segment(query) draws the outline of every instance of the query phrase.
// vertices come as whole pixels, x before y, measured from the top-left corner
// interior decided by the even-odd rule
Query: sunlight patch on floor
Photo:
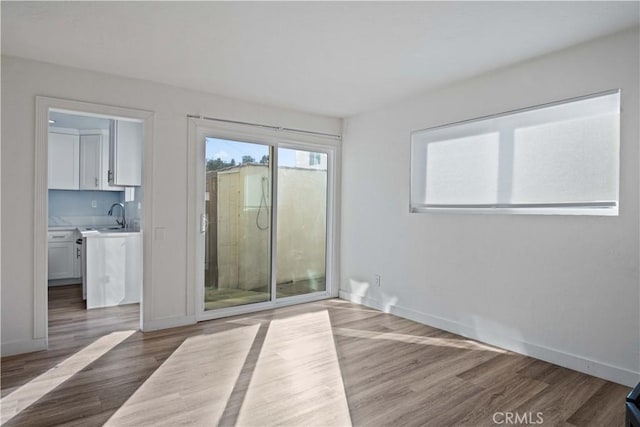
[[[248,389],[238,415],[237,424],[242,426],[295,425],[351,426],[351,420],[337,353],[333,339],[328,311],[324,310],[281,319],[272,320]]]
[[[405,334],[352,329],[348,328],[334,328],[334,333],[341,336],[357,338],[362,338],[378,340],[389,340],[415,344],[435,346],[455,348],[461,349],[489,351],[497,353],[507,353],[507,351],[470,340],[462,338],[458,339],[409,335]]]
[[[113,332],[98,339],[52,368],[12,392],[0,400],[1,414],[1,421],[3,425],[51,391],[101,357],[133,334],[134,330]]]
[[[192,425],[201,426],[218,424],[237,381],[260,325],[256,324],[217,333],[188,337],[171,355],[136,391],[116,412],[105,425],[110,426],[133,426],[148,425],[161,426]]]

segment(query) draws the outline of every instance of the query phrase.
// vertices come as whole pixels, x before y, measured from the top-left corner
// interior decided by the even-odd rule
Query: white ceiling
[[[640,21],[639,2],[205,2],[2,2],[2,53],[54,63],[154,81],[255,102],[340,117],[350,116],[432,88],[637,25]]]

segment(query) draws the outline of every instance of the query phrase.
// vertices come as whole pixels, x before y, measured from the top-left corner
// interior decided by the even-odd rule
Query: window
[[[620,91],[616,90],[603,93],[413,132],[411,154],[411,212],[447,211],[452,212],[487,213],[618,215]]]
[[[319,153],[309,153],[309,165],[312,166],[319,166],[321,163],[321,154]]]

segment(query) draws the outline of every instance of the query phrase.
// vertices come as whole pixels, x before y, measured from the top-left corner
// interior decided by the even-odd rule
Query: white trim
[[[558,100],[527,107],[509,110],[504,112],[491,114],[453,122],[429,127],[412,131],[411,135],[429,131],[438,130],[476,122],[489,120],[507,116],[515,115],[521,113],[538,110],[591,99],[616,94],[621,95],[621,89],[619,88],[609,90]]]
[[[44,349],[48,346],[48,243],[47,239],[48,227],[48,114],[52,101],[48,98],[36,97],[35,128],[35,170],[34,221],[34,243],[33,302],[33,340],[44,340]]]
[[[348,292],[340,289],[339,294],[339,298],[349,301],[353,303],[362,305],[382,311],[388,313],[384,308],[379,301],[373,298]]]
[[[340,298],[388,313],[479,341],[501,348],[561,366],[627,386],[635,386],[640,379],[640,373],[624,368],[614,366],[578,355],[517,339],[509,337],[497,335],[487,331],[479,331],[475,328],[457,321],[447,319],[394,304],[385,305],[376,299],[340,290]]]
[[[243,142],[253,142],[263,144],[269,140],[287,141],[298,144],[309,144],[310,146],[321,147],[331,146],[336,147],[340,146],[341,141],[331,138],[324,138],[319,136],[300,134],[293,135],[289,134],[285,134],[272,129],[256,128],[239,124],[216,122],[190,117],[188,121],[199,127],[216,130],[216,138],[233,140]]]
[[[249,122],[240,121],[196,115],[188,114],[187,117],[190,118],[200,119],[222,123],[236,125],[241,125],[244,127],[249,126],[263,129],[268,129],[273,131],[307,135],[341,140],[342,136],[340,135],[314,131],[276,126],[272,125]]]
[[[143,210],[142,230],[143,234],[143,281],[140,311],[140,328],[144,329],[146,322],[153,320],[152,289],[152,251],[153,209],[151,209],[153,197],[153,148],[154,114],[150,111],[42,96],[36,96],[35,149],[34,246],[34,279],[33,283],[34,307],[33,318],[34,340],[44,340],[46,349],[48,337],[47,283],[47,237],[48,215],[48,116],[50,108],[59,111],[75,112],[102,117],[123,118],[143,121],[144,131],[144,144],[143,187],[145,192],[144,205],[150,207]]]
[[[277,260],[278,248],[277,244],[278,228],[278,213],[277,205],[279,190],[279,175],[277,167],[279,163],[279,145],[272,145],[270,148],[270,170],[272,183],[271,188],[271,198],[270,215],[271,219],[270,254],[270,301],[272,305],[277,301]]]
[[[19,354],[28,353],[39,351],[47,349],[47,341],[44,337],[40,339],[37,339],[25,341],[14,341],[2,343],[1,354],[2,357],[10,356]]]
[[[214,122],[188,116],[188,170],[192,171],[188,176],[187,188],[188,200],[187,282],[193,285],[187,294],[188,313],[194,313],[198,321],[275,308],[281,306],[319,300],[337,296],[339,291],[337,280],[338,275],[337,224],[336,220],[339,207],[337,197],[339,193],[338,184],[339,150],[341,146],[339,140],[306,134],[286,135],[273,129],[256,128],[234,123]],[[277,151],[279,147],[306,149],[326,153],[328,157],[327,198],[327,232],[325,270],[327,291],[279,299],[275,298],[275,233],[272,237],[272,285],[271,300],[266,302],[208,311],[204,311],[204,289],[200,285],[203,281],[203,272],[198,260],[203,256],[204,248],[199,239],[199,224],[197,220],[204,207],[199,196],[203,182],[201,175],[202,169],[199,159],[203,153],[205,136],[235,141],[255,143],[271,147],[272,158],[277,159]],[[272,204],[277,194],[277,178],[272,178]],[[272,234],[276,229],[273,224],[277,221],[277,213],[272,215]]]
[[[187,174],[187,184],[186,188],[187,198],[187,230],[186,267],[186,281],[187,285],[186,294],[185,308],[187,315],[197,317],[195,314],[200,312],[198,305],[198,301],[204,299],[200,297],[200,292],[196,284],[198,275],[197,268],[197,233],[196,216],[198,211],[197,186],[198,178],[197,180],[198,138],[198,123],[200,120],[189,118],[187,125],[187,161],[186,170],[192,172]]]
[[[572,208],[567,207],[555,208],[520,208],[494,207],[478,208],[462,207],[458,208],[450,207],[414,207],[410,207],[410,213],[445,214],[462,214],[513,215],[559,215],[590,216],[619,216],[619,211],[618,206],[613,207],[593,208],[578,207]]]
[[[334,193],[331,202],[331,210],[333,230],[331,237],[332,241],[328,247],[331,251],[331,256],[326,258],[331,265],[331,269],[327,264],[327,271],[331,272],[333,279],[333,285],[330,291],[331,297],[336,298],[339,296],[340,287],[339,283],[340,279],[340,264],[341,256],[340,252],[341,220],[341,190],[342,186],[341,181],[342,174],[341,153],[341,146],[337,146],[332,154],[333,170],[330,175],[333,180],[333,189]]]
[[[261,303],[256,303],[237,306],[207,311],[198,316],[198,321],[203,321],[234,316],[244,314],[258,312],[294,305],[312,302],[331,298],[328,292],[317,292],[315,293],[307,294],[278,299]]]
[[[410,135],[410,154],[409,209],[411,213],[484,214],[617,216],[619,215],[620,176],[620,139],[621,89],[614,89],[606,91],[470,119],[413,131]],[[567,120],[590,117],[595,114],[597,118],[603,115],[616,115],[617,133],[604,141],[616,153],[611,170],[615,171],[615,198],[608,189],[602,199],[590,199],[588,194],[583,195],[587,200],[559,202],[551,200],[511,203],[514,161],[513,152],[515,144],[514,133],[523,126],[527,127],[545,124],[562,119]],[[426,203],[428,158],[431,144],[458,138],[477,138],[483,135],[497,136],[498,152],[498,164],[491,170],[498,174],[496,200],[491,203]],[[549,114],[549,108],[560,106],[569,107]],[[596,105],[585,106],[584,101],[595,100],[601,98]]]

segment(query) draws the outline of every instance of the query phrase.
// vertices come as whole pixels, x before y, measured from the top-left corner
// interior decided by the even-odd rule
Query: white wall
[[[336,134],[341,132],[342,120],[273,108],[154,83],[9,57],[2,57],[2,264],[2,352],[12,352],[38,348],[33,339],[33,263],[34,251],[33,220],[34,216],[35,96],[40,95],[153,111],[155,115],[154,128],[154,158],[144,160],[153,162],[154,178],[153,194],[145,193],[145,209],[153,209],[153,227],[164,228],[164,239],[152,241],[152,301],[145,301],[153,327],[167,326],[194,321],[193,308],[187,300],[188,294],[186,249],[187,235],[187,114],[200,114],[240,121],[255,122]]]
[[[638,116],[639,36],[637,30],[608,37],[503,69],[376,111],[345,120],[343,148],[341,295],[406,317],[629,385],[638,382],[640,344],[639,297],[639,183]],[[410,131],[616,88],[622,88],[620,217],[573,216],[409,214]],[[374,287],[373,274],[381,274],[381,287]]]

